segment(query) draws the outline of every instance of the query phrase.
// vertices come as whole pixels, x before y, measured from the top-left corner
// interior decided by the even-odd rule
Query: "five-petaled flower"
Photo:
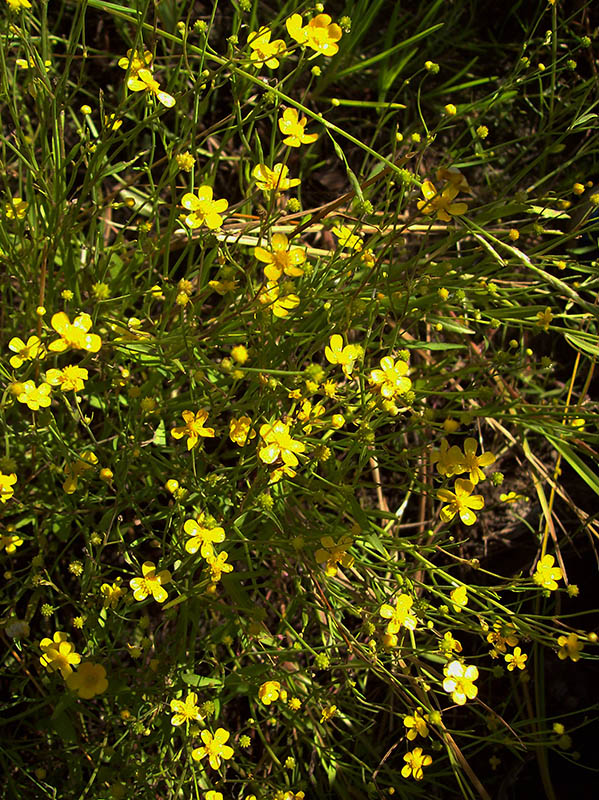
[[[280,284],[274,281],[268,281],[258,295],[258,299],[263,305],[267,306],[275,317],[280,318],[285,317],[299,305],[300,299],[295,293],[286,291],[287,287],[282,288]]]
[[[259,687],[258,694],[259,698],[264,705],[267,706],[277,701],[280,696],[283,701],[287,698],[287,691],[281,688],[280,682],[276,681],[267,681]]]
[[[0,502],[4,504],[14,496],[14,485],[17,481],[17,475],[14,473],[5,474],[0,471]]]
[[[306,134],[305,129],[308,120],[304,117],[300,119],[296,108],[288,108],[284,110],[282,117],[278,121],[278,125],[281,132],[285,137],[283,143],[291,147],[299,147],[304,144],[309,144],[313,142],[318,138],[318,134]]]
[[[279,61],[277,57],[285,52],[286,48],[286,44],[283,40],[279,39],[271,41],[271,30],[266,26],[261,26],[257,32],[250,33],[248,37],[248,44],[252,51],[249,58],[254,62],[261,62],[271,69],[276,69],[279,65]]]
[[[28,339],[26,343],[18,337],[14,337],[9,341],[8,348],[17,354],[12,356],[9,361],[12,367],[16,369],[20,367],[25,362],[43,356],[44,350],[43,346],[39,337],[32,335]]]
[[[478,678],[478,668],[472,665],[466,666],[459,661],[455,660],[445,666],[444,671],[445,678],[443,682],[443,689],[450,694],[455,703],[459,705],[464,705],[467,699],[474,699],[478,692],[478,688],[474,685],[474,681]]]
[[[480,467],[485,467],[495,462],[496,459],[494,454],[490,452],[484,452],[479,456],[476,455],[477,443],[474,438],[468,437],[464,443],[464,454],[460,464],[458,462],[458,467],[454,469],[454,473],[460,473],[465,472],[469,473],[469,480],[474,486],[480,481],[485,481],[485,475]]]
[[[228,201],[225,199],[213,200],[213,188],[208,185],[203,185],[198,188],[196,194],[190,193],[186,193],[183,197],[181,203],[184,209],[189,213],[184,216],[184,223],[193,229],[205,224],[209,229],[213,230],[221,227],[223,220],[222,215],[228,208]]]
[[[286,466],[291,467],[297,466],[299,462],[296,454],[305,452],[305,448],[304,444],[292,438],[289,432],[289,425],[278,419],[271,423],[266,423],[261,426],[259,432],[262,439],[262,444],[259,449],[258,456],[263,463],[272,464],[280,458]]]
[[[558,637],[557,642],[560,648],[558,652],[558,656],[560,660],[564,660],[569,657],[573,662],[577,662],[580,658],[580,653],[583,648],[583,644],[575,633],[571,632],[570,634]]]
[[[524,670],[526,667],[527,655],[523,653],[520,647],[515,647],[512,654],[507,653],[504,657],[507,664],[508,671],[512,671],[516,669]]]
[[[48,349],[53,352],[63,352],[70,348],[85,350],[92,353],[98,352],[102,343],[101,339],[98,335],[89,333],[92,323],[91,317],[85,313],[78,315],[71,324],[69,318],[65,312],[56,312],[51,319],[51,327],[59,334],[60,338],[56,339],[49,344]]]
[[[474,512],[483,508],[484,504],[484,498],[480,495],[471,495],[475,487],[471,481],[458,478],[455,482],[455,493],[443,488],[438,490],[437,494],[439,499],[448,505],[442,507],[440,514],[443,522],[450,522],[458,513],[461,520],[464,524],[469,526],[474,524],[477,518]]]
[[[347,551],[351,546],[353,541],[351,536],[343,535],[337,543],[331,536],[325,536],[320,539],[322,547],[315,552],[315,559],[319,564],[323,563],[325,566],[325,574],[330,577],[336,576],[339,564],[347,568],[353,567],[354,559]]]
[[[66,478],[63,484],[63,489],[66,493],[70,494],[74,493],[77,487],[79,476],[90,469],[98,463],[98,458],[92,451],[84,451],[77,462],[66,464],[64,470]]]
[[[24,219],[26,215],[27,209],[29,204],[20,197],[14,197],[5,204],[5,214],[8,219]]]
[[[413,776],[415,780],[423,780],[423,767],[432,764],[432,758],[429,754],[424,754],[421,747],[416,747],[414,750],[404,755],[404,759],[406,762],[401,771],[401,775],[405,778]]]
[[[277,192],[283,192],[300,184],[300,179],[296,178],[287,178],[289,170],[285,164],[277,162],[271,170],[266,164],[259,164],[255,166],[251,174],[255,178],[257,187],[266,192],[274,191]]]
[[[222,728],[218,728],[214,735],[209,731],[205,730],[201,731],[201,736],[204,746],[193,749],[191,756],[195,761],[199,761],[207,755],[208,755],[210,766],[214,769],[219,769],[222,760],[228,760],[232,758],[234,753],[233,748],[226,744],[230,736],[229,732]]]
[[[207,438],[211,438],[216,435],[213,428],[203,426],[208,417],[208,411],[204,410],[199,410],[195,414],[191,411],[183,410],[182,415],[185,425],[177,427],[171,428],[171,435],[176,439],[180,439],[187,435],[187,449],[190,450],[198,443],[200,437]]]
[[[102,665],[91,662],[83,662],[79,667],[77,672],[72,672],[67,676],[66,681],[68,688],[76,692],[82,699],[90,699],[104,692],[108,687],[108,682],[106,678],[106,670]]]
[[[406,737],[409,741],[413,741],[419,735],[427,738],[429,731],[427,724],[428,715],[422,716],[419,709],[416,709],[412,715],[409,715],[404,718],[404,725],[407,730]]]
[[[67,634],[63,632],[58,631],[53,634],[53,639],[47,638],[42,639],[39,645],[43,653],[40,660],[41,665],[51,672],[59,670],[65,680],[72,671],[73,666],[79,664],[81,660],[81,656],[75,652],[75,648],[73,644],[69,642]]]
[[[303,20],[301,14],[293,14],[286,22],[286,27],[289,34],[298,44],[305,44],[317,53],[331,58],[338,52],[337,42],[341,39],[342,33],[340,26],[333,22],[328,14],[319,14],[310,20],[307,25],[303,27]]]
[[[163,570],[157,573],[155,563],[147,561],[142,564],[142,573],[143,577],[137,577],[130,580],[130,586],[134,591],[134,598],[138,601],[142,601],[151,595],[157,603],[162,603],[168,598],[168,593],[163,587],[172,580],[172,576],[169,570]]]
[[[338,334],[333,334],[330,338],[329,345],[325,347],[325,356],[330,364],[337,364],[341,365],[344,373],[347,377],[350,377],[354,367],[354,363],[361,354],[361,347],[350,344],[344,346],[342,337]]]
[[[155,79],[151,70],[144,68],[140,68],[135,75],[130,75],[127,82],[127,86],[130,91],[135,92],[144,91],[156,97],[161,104],[168,108],[173,107],[176,103],[175,98],[166,92],[161,90],[159,82]]]
[[[32,379],[21,384],[21,391],[17,396],[17,400],[22,403],[27,405],[29,409],[35,411],[50,406],[51,401],[50,397],[51,391],[51,386],[47,383],[42,383],[37,387]]]
[[[263,269],[267,280],[273,282],[278,281],[282,274],[292,277],[298,277],[304,274],[300,265],[304,263],[306,259],[305,249],[289,245],[288,239],[284,234],[276,233],[272,236],[270,250],[259,246],[254,248],[254,256],[260,261],[268,265]]]
[[[410,379],[405,377],[408,371],[408,364],[400,360],[395,361],[391,356],[386,356],[380,359],[380,369],[376,369],[371,371],[369,379],[370,384],[379,392],[384,399],[390,400],[394,398],[399,394],[403,394],[411,389],[412,383]]]
[[[125,70],[129,69],[130,76],[137,76],[137,75],[141,69],[151,69],[153,58],[152,53],[147,50],[141,51],[129,49],[126,56],[119,59],[118,64],[119,67]]]
[[[553,590],[557,589],[557,581],[562,579],[562,570],[558,567],[554,567],[555,559],[552,555],[546,554],[537,562],[536,570],[533,576],[533,581],[544,589]]]
[[[84,383],[88,378],[88,370],[75,365],[67,365],[62,370],[54,369],[50,369],[46,371],[45,379],[51,386],[60,386],[61,391],[79,391],[84,388]]]
[[[187,722],[191,722],[201,720],[202,716],[197,705],[197,694],[194,692],[189,692],[185,701],[173,699],[170,704],[171,711],[175,713],[171,718],[171,724],[174,726],[179,726]]]
[[[184,531],[190,536],[185,545],[186,551],[191,554],[195,554],[199,549],[202,557],[207,559],[213,556],[214,551],[213,544],[223,542],[225,538],[225,533],[222,527],[216,527],[208,528],[194,519],[188,519],[184,524]]]
[[[228,573],[233,571],[233,564],[227,563],[228,555],[227,551],[222,551],[216,556],[213,554],[207,556],[206,559],[209,565],[211,582],[214,584],[218,583],[221,579],[223,573]]]
[[[379,611],[380,616],[385,619],[389,620],[386,627],[386,632],[393,640],[402,626],[409,630],[415,630],[418,621],[416,617],[410,613],[413,603],[413,598],[409,595],[401,592],[396,599],[395,607],[388,604],[383,604]]]
[[[363,248],[363,241],[349,226],[341,224],[336,224],[330,231],[337,237],[339,247],[346,248],[360,252]]]
[[[256,431],[251,427],[252,421],[249,416],[244,415],[238,418],[231,418],[229,425],[229,439],[240,447],[244,447],[249,441],[256,437]]]
[[[5,550],[6,554],[11,555],[23,544],[24,540],[17,534],[0,534],[0,551]]]
[[[425,180],[422,185],[422,194],[425,199],[417,202],[417,208],[425,214],[431,215],[436,213],[437,219],[445,222],[449,222],[452,216],[456,216],[464,214],[468,209],[467,203],[461,202],[453,202],[459,193],[459,187],[454,183],[450,183],[439,193],[431,181]]]

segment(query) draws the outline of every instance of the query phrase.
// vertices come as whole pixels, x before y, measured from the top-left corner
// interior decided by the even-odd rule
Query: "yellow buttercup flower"
[[[437,493],[438,498],[447,504],[442,508],[440,513],[441,517],[444,522],[450,522],[458,513],[461,520],[464,524],[469,526],[474,524],[477,518],[474,511],[482,509],[484,505],[484,498],[480,495],[471,495],[474,488],[472,481],[461,479],[457,479],[455,483],[455,492],[445,489],[439,489]]]
[[[583,644],[575,633],[572,632],[566,636],[564,635],[558,637],[557,642],[559,646],[558,656],[560,660],[564,660],[569,657],[573,662],[577,662],[580,658],[580,653],[583,649]]]
[[[339,564],[350,569],[354,562],[354,557],[347,553],[353,542],[352,537],[346,535],[341,537],[337,543],[331,536],[325,536],[320,539],[322,547],[315,552],[315,559],[319,564],[324,563],[325,567],[325,574],[330,577],[336,576]]]
[[[379,611],[380,616],[389,621],[386,627],[386,634],[396,635],[402,626],[409,630],[415,630],[418,621],[416,617],[410,613],[413,603],[413,597],[404,593],[402,593],[397,596],[394,607],[388,604],[383,604]]]
[[[280,318],[285,317],[300,304],[300,298],[295,294],[282,292],[279,283],[272,281],[268,281],[258,296],[258,300],[263,304],[268,306],[274,316]]]
[[[270,41],[272,33],[267,26],[261,26],[258,31],[249,34],[247,42],[252,51],[250,57],[253,62],[261,62],[271,69],[276,69],[279,65],[278,57],[286,51],[286,45],[284,41],[280,39]]]
[[[194,692],[190,692],[184,701],[178,700],[171,700],[170,707],[174,713],[171,719],[172,726],[179,726],[187,722],[191,722],[201,720],[202,716],[197,705],[197,694]]]
[[[512,671],[516,669],[524,670],[526,667],[525,663],[528,657],[527,655],[522,652],[520,647],[515,647],[512,654],[507,654],[503,657],[507,663],[507,667],[508,671]]]
[[[459,202],[455,203],[454,201],[459,192],[458,186],[451,182],[439,193],[431,181],[425,179],[421,188],[424,200],[418,201],[417,206],[419,210],[428,215],[436,214],[437,219],[447,222],[451,220],[452,216],[456,216],[464,214],[468,209],[467,203]]]
[[[471,665],[466,667],[461,662],[454,660],[445,666],[444,671],[445,678],[443,682],[443,689],[450,694],[455,703],[459,705],[464,705],[467,699],[474,699],[478,692],[478,688],[474,685],[474,681],[478,678],[479,673],[477,667]]]
[[[176,100],[169,94],[161,90],[159,82],[154,78],[153,74],[149,69],[141,68],[136,75],[130,75],[127,84],[128,89],[133,92],[144,91],[155,96],[161,104],[168,108],[174,107]]]
[[[48,349],[53,352],[63,352],[69,349],[81,349],[93,353],[99,352],[102,342],[98,335],[89,333],[92,323],[91,317],[85,313],[78,315],[71,324],[69,318],[65,312],[58,312],[51,317],[51,327],[61,336],[49,344]]]
[[[169,570],[163,570],[157,573],[154,562],[143,562],[142,569],[142,577],[137,577],[130,580],[130,586],[134,591],[134,598],[138,601],[142,601],[151,595],[157,603],[162,603],[168,598],[168,593],[163,587],[172,580],[172,576]]]
[[[263,463],[268,464],[272,464],[280,458],[286,466],[293,467],[298,465],[298,459],[296,454],[305,452],[305,448],[304,444],[292,438],[289,432],[289,426],[278,419],[271,423],[266,423],[261,426],[259,432],[263,442],[258,452],[258,456]]]
[[[17,548],[23,544],[24,540],[17,534],[7,534],[9,535],[0,534],[0,551],[5,550],[6,554],[11,555],[16,552]]]
[[[48,638],[41,639],[40,646],[43,654],[40,658],[40,664],[50,672],[59,670],[65,679],[73,672],[72,668],[80,663],[82,657],[75,650],[74,645],[68,641],[67,633],[56,631],[52,639]]]
[[[45,378],[48,383],[53,386],[59,386],[63,392],[70,391],[79,391],[84,388],[85,381],[88,379],[88,370],[74,365],[67,365],[62,370],[54,369],[47,370]]]
[[[229,732],[222,728],[218,728],[214,735],[208,730],[203,730],[200,735],[205,746],[196,748],[192,752],[192,757],[195,761],[199,761],[207,755],[211,767],[214,769],[219,769],[222,761],[231,759],[234,753],[233,748],[226,744],[230,736]]]
[[[344,346],[342,337],[338,334],[334,334],[330,336],[329,345],[325,347],[325,356],[330,364],[337,364],[341,365],[344,373],[349,378],[353,370],[356,359],[360,357],[362,350],[359,346],[349,344]]]
[[[222,551],[216,556],[213,554],[207,556],[206,559],[209,565],[211,582],[215,584],[220,581],[223,573],[229,573],[233,571],[233,564],[227,563],[228,555],[227,551]]]
[[[76,692],[82,699],[90,699],[97,695],[102,694],[108,687],[108,682],[106,678],[106,670],[102,665],[91,662],[84,662],[79,667],[77,672],[72,672],[67,676],[66,681],[68,688]]]
[[[283,192],[300,184],[300,179],[292,178],[287,177],[289,170],[287,166],[281,163],[276,163],[272,170],[264,164],[259,164],[255,166],[252,172],[252,176],[256,179],[256,184],[258,188],[266,192],[272,191],[279,192]]]
[[[286,22],[286,27],[289,34],[298,44],[305,44],[317,53],[330,58],[337,53],[339,49],[337,43],[342,38],[342,31],[339,25],[332,23],[331,17],[327,14],[319,14],[313,18],[304,27],[302,16],[294,13]]]
[[[212,187],[207,185],[201,185],[196,194],[190,193],[186,193],[183,197],[181,203],[184,209],[189,213],[183,217],[186,225],[193,229],[204,225],[212,230],[221,227],[223,222],[222,215],[228,208],[228,202],[226,199],[214,200]]]
[[[25,219],[27,209],[29,204],[19,197],[14,197],[5,204],[5,214],[8,219]]]
[[[405,764],[401,771],[402,776],[406,778],[413,776],[415,780],[423,780],[423,767],[432,764],[432,758],[430,755],[424,754],[422,748],[418,747],[412,751],[404,755]]]
[[[250,417],[244,415],[238,418],[231,419],[229,425],[229,439],[240,447],[244,447],[249,440],[253,439],[256,435],[256,431],[251,427],[252,421]]]
[[[214,551],[213,544],[223,542],[225,538],[225,533],[222,527],[207,528],[195,519],[188,519],[184,524],[184,530],[190,538],[186,541],[185,548],[187,552],[194,554],[199,550],[202,557],[207,559],[213,556]]]
[[[9,341],[8,348],[17,354],[10,357],[9,362],[13,368],[18,369],[25,361],[29,361],[43,356],[44,352],[44,348],[38,336],[33,335],[29,337],[26,343],[18,337],[14,337]]]
[[[403,394],[411,389],[412,383],[409,378],[405,377],[408,371],[408,364],[400,360],[395,361],[391,356],[386,356],[380,359],[380,369],[371,370],[369,381],[374,388],[379,392],[384,399],[390,400],[395,398],[398,394]]]
[[[118,66],[126,71],[128,68],[131,76],[136,76],[141,69],[150,69],[152,65],[153,59],[152,53],[147,50],[140,51],[138,50],[128,49],[126,57],[119,58]]]
[[[14,485],[17,481],[17,475],[14,473],[5,474],[0,471],[0,502],[4,504],[14,496]]]
[[[200,437],[205,438],[213,438],[215,434],[214,428],[206,427],[204,425],[208,417],[208,411],[204,410],[200,410],[195,413],[186,409],[182,414],[185,425],[177,427],[171,429],[171,435],[176,439],[180,439],[187,436],[187,449],[190,450],[198,443]]]
[[[313,142],[318,138],[318,134],[309,134],[305,133],[305,127],[308,121],[305,117],[300,119],[296,108],[286,108],[282,116],[278,121],[278,127],[285,137],[283,143],[292,147],[299,147],[304,144],[309,144]]]
[[[279,699],[280,696],[283,701],[285,701],[288,693],[282,688],[279,681],[267,681],[260,686],[258,693],[259,698],[264,705],[268,706]]]
[[[419,735],[423,737],[427,737],[429,732],[427,725],[427,721],[428,715],[422,716],[419,710],[417,708],[412,715],[409,715],[404,718],[404,725],[407,730],[406,737],[409,741],[413,741]]]
[[[363,247],[363,241],[349,226],[341,224],[337,224],[330,230],[337,238],[339,247],[351,249],[352,250],[361,251]]]
[[[292,277],[298,277],[304,274],[300,265],[304,263],[306,259],[305,249],[299,247],[289,246],[288,237],[280,233],[276,233],[272,236],[270,248],[254,247],[254,256],[260,261],[268,265],[263,269],[267,280],[273,282],[278,281],[282,274]]]
[[[562,579],[562,570],[558,567],[554,567],[555,559],[552,555],[546,554],[538,563],[533,577],[533,581],[540,586],[551,591],[557,589],[557,581]]]
[[[21,384],[21,391],[17,396],[17,400],[22,403],[27,405],[30,410],[36,411],[41,408],[45,408],[49,406],[51,401],[50,399],[51,387],[48,383],[41,383],[37,388],[31,379]]]

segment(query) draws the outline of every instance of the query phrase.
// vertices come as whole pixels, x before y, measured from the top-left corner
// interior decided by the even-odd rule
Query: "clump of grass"
[[[386,3],[356,0],[342,8],[290,3],[139,4],[8,1],[0,19],[0,83],[3,120],[0,229],[3,449],[0,458],[2,676],[8,689],[3,717],[12,734],[1,750],[8,797],[119,798],[129,796],[300,800],[305,797],[493,797],[525,764],[550,800],[560,795],[556,765],[590,765],[584,744],[598,717],[582,688],[560,704],[556,684],[590,680],[597,638],[589,561],[598,532],[594,503],[599,490],[592,390],[597,352],[596,80],[589,6],[572,13],[551,3],[532,14],[515,6],[494,41],[466,3],[434,3],[389,16]]]

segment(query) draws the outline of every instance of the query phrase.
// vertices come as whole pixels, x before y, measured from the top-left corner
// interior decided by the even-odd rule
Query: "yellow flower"
[[[17,548],[23,544],[23,539],[19,535],[15,534],[10,534],[6,535],[0,534],[0,552],[4,549],[9,556],[15,552]]]
[[[213,555],[213,544],[223,542],[225,538],[225,533],[222,527],[207,528],[202,525],[195,519],[188,519],[184,524],[184,530],[191,538],[186,541],[185,548],[188,553],[195,554],[199,549],[202,557],[207,559]]]
[[[232,759],[234,751],[226,743],[230,736],[229,732],[222,728],[218,728],[214,735],[208,730],[203,730],[200,735],[205,746],[196,748],[192,752],[192,757],[195,761],[199,761],[207,755],[208,755],[210,766],[214,769],[220,769],[221,761]]]
[[[281,132],[285,137],[283,143],[291,147],[299,147],[304,144],[309,144],[313,142],[318,138],[318,134],[309,134],[305,133],[305,128],[308,121],[305,117],[300,119],[296,108],[286,108],[282,116],[278,121],[278,126]]]
[[[450,477],[461,470],[463,457],[460,447],[454,446],[450,448],[447,439],[443,438],[439,449],[434,449],[431,456],[431,464],[437,464],[437,472],[441,475]]]
[[[263,463],[271,464],[280,458],[286,466],[293,467],[297,466],[299,462],[296,454],[305,452],[305,448],[304,444],[292,438],[289,432],[289,426],[285,423],[279,420],[273,422],[263,424],[260,428],[260,433],[263,443],[258,452],[258,456]]]
[[[102,343],[101,339],[98,335],[89,333],[92,324],[91,317],[85,313],[79,314],[71,325],[68,315],[63,312],[58,312],[51,317],[51,327],[61,336],[49,344],[48,349],[53,352],[63,352],[70,348],[85,350],[92,353],[98,352]]]
[[[156,573],[155,563],[147,561],[142,564],[142,578],[137,577],[130,580],[130,586],[134,591],[134,598],[138,601],[144,601],[150,594],[157,603],[162,603],[168,598],[168,592],[162,587],[173,579],[170,571],[166,570]]]
[[[551,323],[554,318],[550,307],[546,307],[544,311],[537,313],[537,325],[547,332]]]
[[[50,401],[51,386],[47,383],[41,383],[37,388],[31,379],[21,384],[22,391],[17,396],[17,400],[22,403],[27,405],[29,409],[35,411],[50,406]]]
[[[91,662],[84,662],[79,667],[77,672],[71,672],[66,679],[66,683],[69,689],[76,691],[79,696],[84,699],[90,699],[104,692],[108,687],[108,682],[106,678],[106,670],[102,665]]]
[[[404,376],[408,373],[408,364],[400,360],[395,361],[391,356],[386,356],[380,359],[380,369],[371,370],[369,381],[381,395],[385,399],[393,399],[399,394],[403,394],[411,389],[412,383],[410,379]]]
[[[325,356],[330,364],[340,364],[346,377],[350,377],[354,367],[354,362],[361,354],[361,348],[355,345],[350,344],[343,346],[343,338],[338,334],[334,334],[330,336],[329,346],[325,346]]]
[[[338,51],[337,43],[342,35],[342,31],[338,24],[332,23],[331,18],[328,14],[319,14],[310,20],[307,25],[303,26],[302,16],[294,13],[286,22],[286,27],[289,34],[295,41],[301,44],[305,44],[319,54],[329,57],[334,56]]]
[[[259,164],[255,166],[251,174],[255,178],[257,187],[266,192],[270,191],[283,192],[300,184],[300,179],[287,177],[289,170],[287,166],[282,163],[276,163],[272,170],[264,164]]]
[[[306,259],[305,249],[298,247],[290,247],[287,236],[280,233],[276,233],[272,236],[270,248],[254,247],[254,256],[260,261],[267,264],[264,270],[267,280],[274,282],[278,280],[283,273],[291,277],[297,277],[303,275],[303,270],[300,265],[304,263]]]
[[[522,652],[520,647],[515,647],[512,654],[507,654],[503,657],[507,663],[507,667],[508,671],[512,671],[517,668],[523,670],[526,668],[525,663],[528,657],[527,655]]]
[[[4,504],[14,496],[14,485],[17,481],[17,476],[15,473],[5,474],[0,471],[0,502]]]
[[[5,204],[5,214],[8,219],[25,219],[27,209],[29,204],[19,197],[14,197]]]
[[[583,644],[575,633],[571,633],[567,636],[564,635],[557,638],[557,642],[560,648],[558,652],[558,656],[560,660],[564,660],[569,657],[573,662],[577,662],[580,658],[580,653],[583,649]]]
[[[412,741],[419,735],[423,737],[428,736],[429,730],[426,723],[427,715],[423,716],[420,713],[418,709],[411,715],[409,715],[404,718],[404,725],[407,729],[407,733],[406,736],[408,740]]]
[[[206,558],[210,568],[210,577],[212,583],[218,583],[221,579],[223,573],[229,573],[233,571],[233,566],[227,562],[228,554],[226,551],[221,551],[218,556],[210,555]]]
[[[171,719],[171,724],[178,727],[186,722],[191,722],[203,719],[197,704],[197,694],[194,692],[190,692],[185,701],[177,700],[171,700],[170,707],[174,713]]]
[[[397,595],[395,607],[388,604],[383,604],[379,611],[380,616],[389,621],[386,627],[386,633],[392,635],[397,634],[402,625],[409,630],[415,630],[417,623],[417,618],[409,612],[413,604],[413,597],[404,593]]]
[[[25,362],[43,356],[44,350],[40,338],[34,335],[29,337],[26,345],[19,337],[13,337],[8,344],[9,349],[17,354],[12,356],[9,361],[12,367],[17,369]]]
[[[278,700],[279,696],[283,694],[284,689],[282,693],[280,682],[276,681],[267,681],[260,686],[258,693],[259,698],[264,705],[267,706]]]
[[[56,631],[52,639],[46,638],[42,639],[39,645],[43,653],[40,659],[40,664],[50,672],[59,670],[65,679],[71,674],[73,665],[78,665],[81,660],[81,656],[76,652],[73,644],[68,641],[67,633]]]
[[[354,558],[346,552],[352,546],[352,537],[346,535],[341,537],[337,544],[331,536],[325,536],[320,539],[322,547],[315,552],[316,562],[325,564],[325,574],[331,578],[336,575],[339,563],[346,568],[353,566]]]
[[[285,317],[299,305],[300,299],[296,294],[282,292],[279,284],[273,281],[268,281],[259,294],[258,299],[263,305],[267,305],[275,317],[280,318]]]
[[[171,435],[176,439],[180,439],[184,436],[187,436],[187,449],[190,450],[198,443],[199,437],[208,438],[215,437],[214,428],[204,427],[204,424],[208,417],[208,411],[204,410],[197,411],[195,415],[192,411],[186,410],[181,414],[186,425],[177,427],[171,429]]]
[[[340,247],[358,251],[361,251],[363,247],[363,240],[348,226],[340,224],[336,224],[331,231],[338,239],[338,243]]]
[[[422,185],[422,193],[425,199],[417,202],[417,207],[425,214],[432,214],[436,212],[437,219],[447,222],[451,220],[451,216],[455,216],[463,214],[468,210],[467,204],[463,202],[453,203],[459,192],[459,188],[455,184],[449,183],[440,194],[431,181],[425,180]]]
[[[127,52],[127,56],[119,59],[118,64],[119,67],[125,70],[129,69],[129,71],[131,76],[136,76],[141,69],[150,69],[152,65],[153,59],[152,53],[147,50],[141,51],[130,49]]]
[[[453,590],[450,594],[451,599],[454,604],[453,607],[454,611],[459,613],[468,603],[467,587],[464,585],[462,585]]]
[[[45,378],[50,385],[59,386],[63,392],[68,391],[79,391],[84,388],[84,383],[88,378],[88,370],[74,365],[67,365],[62,370],[54,369],[47,370]]]
[[[474,699],[479,691],[473,682],[478,678],[478,669],[472,665],[465,667],[461,662],[454,660],[445,666],[444,671],[445,678],[443,682],[443,689],[450,694],[455,703],[459,705],[465,704],[467,699]]]
[[[100,586],[100,591],[103,596],[103,605],[105,608],[110,607],[115,608],[123,595],[124,591],[120,585],[121,580],[120,578],[111,584],[105,583]]]
[[[195,164],[195,158],[190,152],[186,151],[175,156],[176,163],[180,170],[182,170],[186,172],[190,172],[193,168]]]
[[[479,481],[485,480],[485,476],[480,467],[485,467],[495,462],[495,455],[489,452],[483,452],[480,456],[476,456],[477,443],[474,438],[468,437],[464,443],[464,455],[461,463],[451,474],[464,472],[468,472],[470,481],[475,486]]]
[[[153,73],[148,68],[140,68],[136,74],[131,74],[127,82],[128,89],[133,92],[144,91],[155,96],[161,104],[168,108],[174,107],[176,100],[169,94],[161,90],[159,82],[153,77]]]
[[[401,771],[401,775],[405,778],[413,776],[415,780],[423,780],[423,767],[432,764],[432,758],[430,755],[424,754],[422,748],[418,747],[412,751],[404,755],[405,764]]]
[[[278,56],[285,52],[286,48],[285,42],[280,39],[270,41],[272,33],[267,26],[261,26],[257,32],[250,33],[248,37],[248,44],[252,51],[250,57],[253,62],[261,62],[271,69],[276,69],[279,65]]]
[[[90,451],[85,451],[77,462],[66,464],[64,470],[66,478],[63,484],[63,489],[66,493],[71,494],[76,490],[78,482],[78,478],[81,474],[90,469],[98,463],[97,455]]]
[[[256,431],[251,427],[252,421],[250,417],[244,415],[238,418],[231,419],[229,425],[229,437],[231,441],[235,443],[240,447],[244,447],[248,441],[256,437]]]
[[[336,714],[337,710],[337,706],[330,704],[323,708],[321,717],[320,722],[322,723],[327,722]]]
[[[533,581],[540,586],[551,591],[557,589],[557,581],[562,579],[562,570],[558,567],[554,567],[555,559],[552,555],[546,554],[537,564],[536,570],[533,576]]]
[[[228,202],[226,199],[214,200],[212,187],[207,185],[201,185],[197,191],[197,194],[190,193],[186,193],[183,197],[181,202],[184,209],[190,213],[184,217],[184,221],[190,228],[194,229],[204,224],[211,230],[221,227],[223,220],[221,215],[228,209]]]
[[[464,524],[469,526],[474,524],[477,518],[474,511],[482,509],[484,505],[484,498],[480,495],[472,495],[474,486],[470,480],[458,479],[455,482],[455,493],[445,489],[439,489],[437,493],[438,498],[447,504],[441,510],[441,517],[444,522],[449,522],[459,513],[460,519]]]

